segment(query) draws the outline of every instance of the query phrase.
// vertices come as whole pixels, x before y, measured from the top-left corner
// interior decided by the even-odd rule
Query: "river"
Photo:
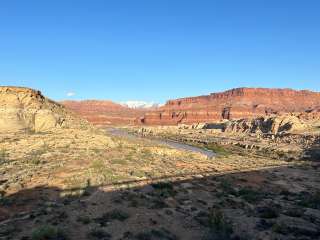
[[[123,129],[115,128],[108,128],[107,131],[110,135],[122,137],[130,139],[147,139],[157,144],[160,144],[168,146],[175,149],[193,152],[199,153],[204,155],[208,157],[209,158],[214,158],[216,155],[216,153],[210,150],[205,149],[198,147],[189,145],[184,143],[166,139],[157,139],[149,137],[144,137],[130,133]]]

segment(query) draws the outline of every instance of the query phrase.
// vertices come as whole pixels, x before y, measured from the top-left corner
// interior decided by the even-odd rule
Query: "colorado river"
[[[114,128],[108,128],[107,130],[110,135],[123,137],[131,139],[147,139],[155,143],[165,145],[176,149],[181,150],[189,151],[203,154],[209,158],[214,158],[216,155],[216,153],[210,150],[207,150],[202,148],[189,145],[184,143],[171,140],[164,140],[160,139],[148,138],[133,134],[126,131],[126,130]]]

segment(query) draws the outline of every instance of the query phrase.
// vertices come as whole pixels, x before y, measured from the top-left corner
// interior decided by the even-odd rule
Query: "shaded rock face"
[[[90,122],[96,125],[114,125],[129,124],[133,124],[135,119],[140,116],[144,115],[147,111],[143,109],[134,109],[115,103],[111,101],[103,100],[85,100],[83,101],[65,101],[61,102],[65,107],[77,113],[82,117],[86,119]]]
[[[63,106],[43,96],[40,91],[32,90],[34,89],[15,87],[0,87],[0,132],[9,132],[28,131],[43,132],[53,130],[56,128],[69,127],[74,127],[86,124],[82,121],[72,116],[72,114],[65,110]]]
[[[62,125],[63,119],[57,114],[55,114],[49,110],[40,110],[35,114],[34,119],[34,129],[37,133],[38,132],[49,130],[53,128],[59,127]]]
[[[213,93],[209,95],[196,97],[185,98],[168,101],[164,106],[154,111],[147,112],[143,117],[136,119],[136,124],[164,125],[189,124],[201,122],[212,122],[224,119],[228,119],[255,118],[274,114],[296,112],[303,112],[309,109],[316,111],[316,107],[320,106],[320,93],[305,90],[299,91],[288,89],[245,88],[238,88],[220,93]]]

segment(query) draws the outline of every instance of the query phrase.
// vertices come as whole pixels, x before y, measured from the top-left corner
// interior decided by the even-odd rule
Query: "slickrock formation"
[[[161,125],[175,125],[181,123],[189,124],[203,122],[214,122],[218,120],[229,119],[254,118],[273,114],[311,111],[315,111],[320,104],[320,93],[303,90],[299,91],[290,89],[247,88],[238,88],[219,93],[213,93],[209,95],[177,99],[168,101],[164,106],[154,111],[147,112],[143,117],[137,119],[136,123],[140,124]]]
[[[0,87],[0,132],[9,132],[28,131],[43,132],[53,130],[56,128],[64,128],[83,127],[88,126],[88,123],[74,116],[61,105],[43,96],[40,91],[37,91],[29,88],[17,87]]]
[[[263,117],[252,119],[243,119],[226,122],[224,131],[228,132],[241,133],[270,133],[275,134],[283,132],[295,132],[303,130],[307,128],[307,124],[306,124],[298,117],[294,115],[279,115],[281,116],[269,117]]]
[[[86,119],[90,122],[96,125],[125,124],[132,124],[137,117],[141,116],[147,112],[143,109],[134,109],[115,103],[111,101],[103,100],[86,100],[84,101],[66,101],[60,102],[69,109],[77,113],[82,117]]]

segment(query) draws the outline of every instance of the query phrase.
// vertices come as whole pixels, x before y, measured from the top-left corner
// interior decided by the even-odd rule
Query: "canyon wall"
[[[320,103],[320,93],[306,90],[279,89],[257,88],[236,88],[224,92],[195,97],[182,98],[174,100],[169,100],[164,106],[152,111],[147,112],[144,116],[137,118],[135,124],[160,125],[174,125],[182,123],[187,124],[202,122],[212,122],[227,119],[254,118],[274,114],[311,111],[318,112],[312,109],[319,109]]]

